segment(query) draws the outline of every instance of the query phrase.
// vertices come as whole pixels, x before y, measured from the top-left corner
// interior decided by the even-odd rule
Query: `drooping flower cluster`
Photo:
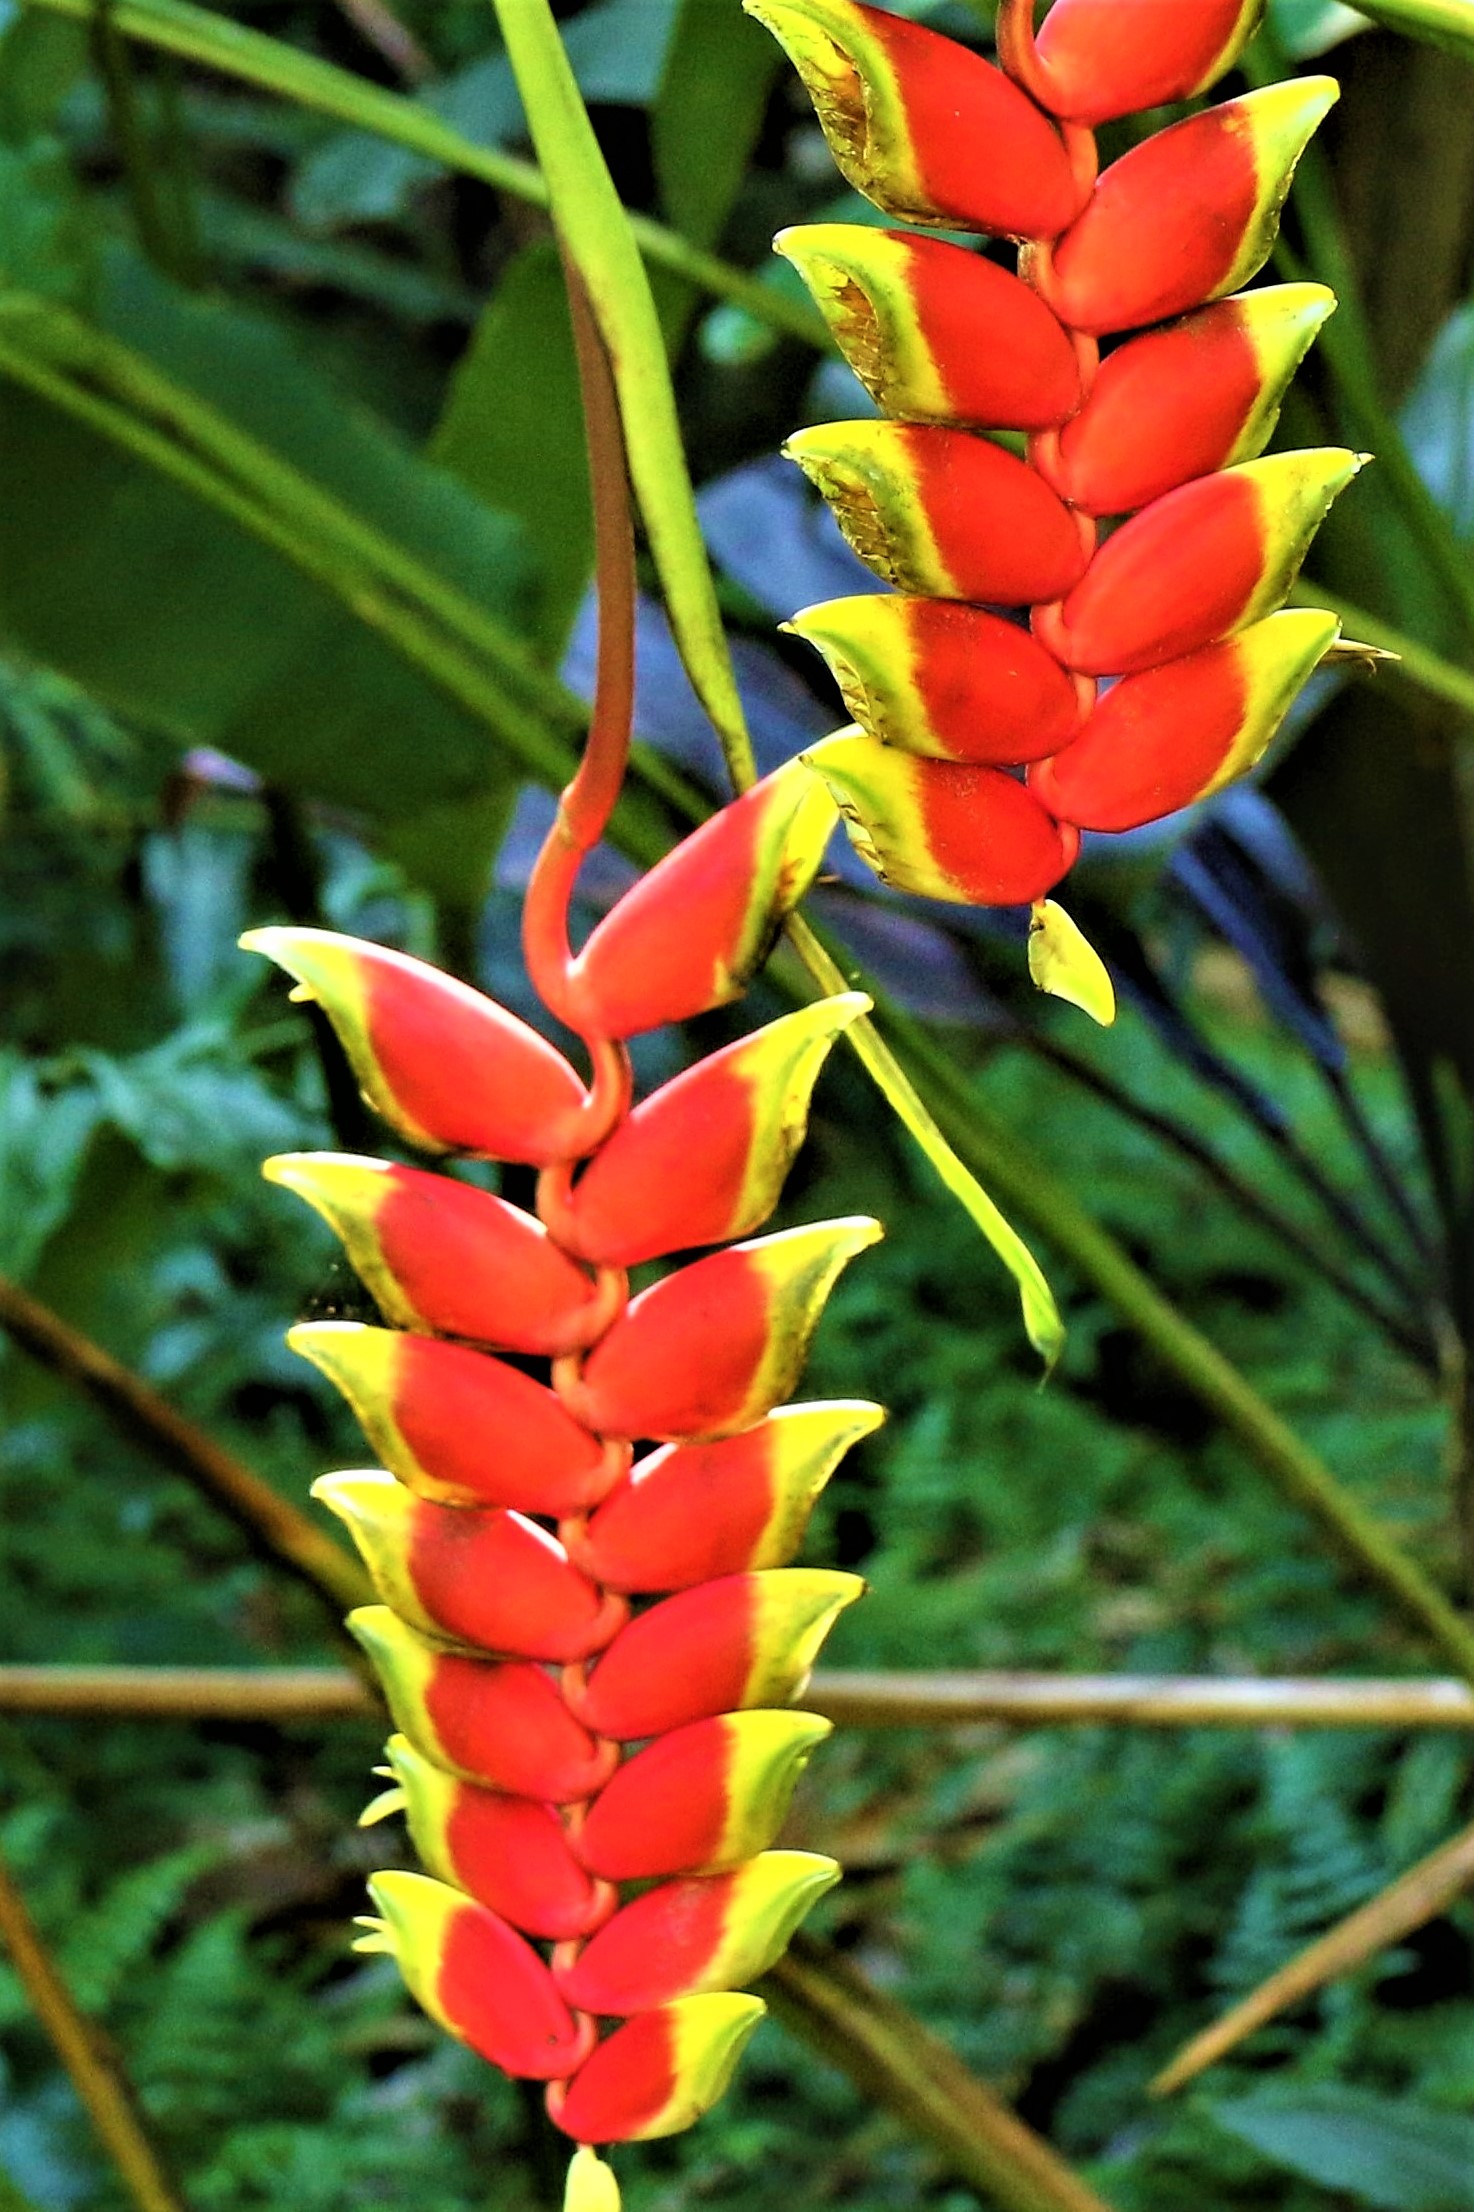
[[[1033,0],[1002,0],[997,31],[1003,70],[923,25],[846,0],[743,0],[782,42],[802,75],[841,171],[909,232],[830,223],[789,228],[775,243],[803,275],[846,357],[887,418],[826,424],[799,432],[786,448],[830,503],[852,547],[896,592],[848,597],[801,611],[790,625],[828,660],[856,724],[806,755],[830,785],[860,852],[898,888],[974,905],[1037,901],[1073,864],[1082,829],[1123,831],[1215,791],[1254,763],[1339,630],[1329,613],[1280,610],[1316,528],[1361,461],[1343,448],[1262,454],[1290,379],[1335,301],[1325,286],[1297,282],[1240,292],[1268,258],[1295,164],[1338,91],[1330,77],[1300,78],[1209,108],[1146,138],[1097,176],[1096,125],[1204,90],[1232,64],[1258,19],[1260,0],[1055,0],[1035,40]],[[1020,241],[1017,275],[926,228],[1007,236]],[[978,432],[1027,432],[1026,460]],[[1028,630],[993,609],[1031,609]]]
[[[537,1168],[535,1214],[459,1178],[368,1158],[294,1153],[266,1168],[328,1218],[387,1324],[311,1321],[290,1335],[351,1402],[382,1467],[323,1477],[315,1494],[348,1524],[381,1599],[349,1619],[380,1676],[397,1730],[386,1750],[394,1785],[365,1817],[402,1809],[426,1873],[381,1873],[364,1948],[391,1951],[425,2010],[508,2074],[543,2081],[556,2124],[586,2147],[684,2129],[719,2096],[763,2003],[738,1991],[772,1962],[839,1868],[824,1856],[771,1848],[796,1778],[829,1724],[792,1707],[834,1618],[863,1588],[852,1574],[790,1567],[816,1496],[848,1447],[882,1418],[868,1402],[787,1404],[829,1288],[879,1226],[859,1217],[754,1237],[775,1206],[825,1053],[869,1001],[854,993],[808,1006],[710,1055],[633,1106],[626,1038],[735,999],[816,867],[836,814],[821,782],[794,761],[715,816],[637,884],[572,957],[565,922],[573,873],[608,809],[567,837],[569,794],[528,896],[528,964],[545,1002],[583,1038],[594,1071],[588,1088],[562,1053],[491,999],[407,956],[312,928],[260,928],[243,941],[279,962],[328,1013],[368,1100],[408,1146]],[[569,2201],[599,2211],[618,2202],[610,2173],[587,2148],[576,2157]],[[714,1248],[629,1297],[629,1269],[708,1246]]]

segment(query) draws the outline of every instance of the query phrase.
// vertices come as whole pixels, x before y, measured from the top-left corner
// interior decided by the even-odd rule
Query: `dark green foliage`
[[[310,916],[450,961],[515,999],[517,837],[479,922],[473,912],[522,772],[489,732],[273,552],[51,406],[0,380],[0,969],[0,1265],[129,1362],[290,1496],[363,1450],[343,1411],[280,1340],[293,1317],[367,1310],[325,1230],[256,1171],[271,1150],[370,1139],[321,1071],[304,1019],[233,942],[247,921]],[[1157,2107],[1145,2084],[1188,2034],[1474,1815],[1467,1736],[983,1729],[841,1736],[817,1765],[793,1832],[848,1862],[827,1932],[938,2029],[1125,2212],[1456,2212],[1474,2097],[1474,1918],[1467,1904],[1260,2036],[1185,2098]],[[405,152],[217,80],[133,56],[132,101],[104,88],[76,26],[0,4],[0,276],[103,326],[324,485],[516,634],[567,738],[577,723],[552,673],[588,570],[587,511],[551,249],[536,217]],[[887,1398],[893,1422],[848,1464],[818,1513],[809,1557],[862,1569],[872,1589],[833,1640],[833,1665],[1320,1674],[1423,1672],[1429,1655],[1335,1560],[1112,1313],[1052,1265],[1071,1328],[1062,1372],[1041,1392],[1003,1279],[839,1057],[787,1201],[790,1218],[874,1210],[892,1235],[842,1282],[807,1387]],[[563,2161],[535,2105],[428,2028],[386,1967],[347,1949],[365,1871],[398,1848],[393,1827],[358,1833],[376,1728],[0,1719],[0,1841],[80,1997],[114,2032],[195,2212],[553,2212]],[[1448,1415],[1438,1387],[1173,1152],[1014,1044],[985,988],[1019,972],[1020,948],[917,929],[915,988],[997,1113],[1039,1145],[1170,1294],[1450,1588],[1461,1574],[1448,1500]],[[0,1661],[233,1665],[338,1661],[307,1598],[250,1558],[227,1523],[32,1365],[0,1346]],[[627,199],[758,266],[772,227],[832,209],[834,173],[733,0],[605,0],[567,13],[570,49]],[[1468,1042],[1462,742],[1444,714],[1388,687],[1343,691],[1280,773],[1280,791],[1346,899],[1417,1076]],[[1148,840],[1088,883],[1104,914],[1131,911],[1164,976],[1262,1105],[1259,1123],[1186,1069],[1185,1032],[1129,1014],[1108,1039],[1050,1008],[1046,1036],[1200,1137],[1313,1241],[1324,1232],[1272,1119],[1396,1242],[1315,1062],[1315,1007],[1272,1021],[1181,898],[1156,891],[1168,852]],[[627,2159],[631,2212],[964,2209],[973,2198],[803,2047],[767,2027],[731,2099],[698,2132]],[[1468,534],[1470,403],[1461,123],[1448,83],[1375,36],[1345,49],[1361,130],[1381,66],[1444,116],[1440,284],[1423,284],[1393,398],[1444,327],[1407,421],[1419,466]],[[799,416],[846,411],[855,391],[795,344],[664,288],[697,478],[766,452]],[[122,2200],[8,1970],[0,1969],[0,2212],[120,2212]],[[425,99],[480,142],[516,144],[520,117],[483,0],[405,0],[398,10],[434,68]],[[1320,917],[1304,942],[1362,1028],[1349,1078],[1402,1185],[1430,1221],[1429,1173],[1372,1000]],[[1328,540],[1328,576],[1450,653],[1461,641],[1393,504]],[[343,9],[260,0],[227,13],[378,79],[390,74]],[[775,758],[832,709],[768,656],[748,666]],[[778,538],[757,529],[745,569],[721,547],[729,611],[767,645]],[[1418,1101],[1448,1118],[1444,1227],[1457,1225],[1468,1165],[1446,1065]],[[661,675],[645,727],[704,773],[680,687]],[[1330,6],[1283,0],[1277,26],[1306,54],[1348,26]],[[1355,192],[1354,244],[1366,271],[1392,258]],[[654,1040],[643,1072],[668,1073],[681,1044]],[[1339,426],[1333,393],[1310,383],[1322,430]],[[965,32],[987,9],[929,13]]]

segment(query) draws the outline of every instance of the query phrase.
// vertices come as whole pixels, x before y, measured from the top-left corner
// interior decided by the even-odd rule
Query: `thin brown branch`
[[[109,2037],[78,2010],[4,1862],[0,1857],[0,1937],[21,1982],[137,2212],[186,2212],[185,2202],[171,2182],[147,2134],[138,2105]]]
[[[1365,1727],[1474,1729],[1474,1692],[1458,1680],[1208,1678],[988,1672],[856,1672],[826,1670],[815,1673],[803,1705],[849,1728],[943,1727],[1001,1723],[1030,1727],[1085,1724],[1156,1727]],[[213,1669],[108,1666],[0,1665],[0,1712],[266,1722],[324,1721],[371,1716],[379,1709],[371,1687],[348,1670],[321,1667]]]
[[[1180,2088],[1277,2015],[1334,1980],[1345,1976],[1436,1917],[1474,1883],[1474,1829],[1473,1825],[1420,1861],[1370,1901],[1297,1955],[1203,2033],[1191,2040],[1150,2084],[1152,2095],[1164,2096]]]
[[[55,1374],[83,1390],[122,1429],[226,1512],[260,1556],[290,1571],[321,1600],[335,1618],[372,1595],[364,1571],[337,1543],[244,1463],[170,1405],[157,1391],[19,1286],[0,1275],[0,1329]]]
[[[1055,2153],[969,2072],[952,2050],[901,2005],[877,1989],[837,1951],[800,1932],[787,1954],[758,1987],[777,2017],[835,2063],[864,2095],[877,2099],[945,2157],[948,2167],[1006,2212],[1109,2212],[1109,2208]]]
[[[384,0],[337,0],[338,7],[359,33],[405,82],[415,86],[423,83],[434,73],[434,63],[425,49]]]

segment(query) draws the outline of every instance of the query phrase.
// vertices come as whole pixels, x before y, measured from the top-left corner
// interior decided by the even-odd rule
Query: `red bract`
[[[624,1036],[735,998],[812,874],[837,817],[822,780],[795,760],[717,815],[623,897],[575,958],[567,946],[567,904],[579,856],[600,836],[618,780],[597,732],[529,890],[525,942],[533,982],[587,1045],[592,1081],[490,1001],[412,961],[321,932],[257,931],[250,940],[305,978],[348,1046],[365,1093],[403,1137],[540,1165],[536,1214],[445,1175],[328,1154],[286,1155],[267,1169],[336,1228],[389,1323],[309,1322],[290,1341],[340,1388],[386,1466],[321,1477],[314,1494],[347,1524],[380,1598],[348,1623],[377,1670],[398,1732],[387,1747],[393,1782],[365,1818],[403,1811],[427,1873],[376,1876],[365,1948],[392,1951],[425,2010],[498,2067],[548,2085],[552,2117],[583,2144],[657,2135],[690,2124],[719,2093],[763,2005],[733,1989],[766,1969],[838,1869],[830,1859],[769,1851],[797,1776],[828,1723],[789,1711],[837,1614],[863,1590],[854,1575],[789,1567],[815,1496],[848,1447],[881,1418],[865,1403],[783,1407],[840,1268],[880,1234],[868,1218],[817,1224],[739,1243],[776,1205],[826,1052],[869,1003],[854,993],[802,1009],[698,1063],[633,1108]],[[626,1268],[692,1246],[718,1246],[629,1300]],[[630,1472],[635,1439],[680,1439]],[[529,1373],[484,1347],[547,1359],[546,1374]],[[680,1876],[631,1903],[619,1883]]]
[[[857,725],[806,755],[829,785],[860,854],[897,889],[973,904],[1038,903],[1074,861],[1079,828],[1125,828],[1200,796],[1252,765],[1298,685],[1339,634],[1325,623],[1275,664],[1292,684],[1252,678],[1243,655],[1217,642],[1259,626],[1284,600],[1316,526],[1359,460],[1342,451],[1260,459],[1289,380],[1335,300],[1314,284],[1240,292],[1268,258],[1296,161],[1338,92],[1331,78],[1296,78],[1207,109],[1141,140],[1098,177],[1092,125],[1205,90],[1233,64],[1258,19],[1260,0],[1054,0],[1035,36],[1035,0],[1000,0],[997,46],[1014,98],[1002,102],[981,59],[930,30],[838,0],[744,0],[793,56],[845,175],[889,215],[1022,239],[1016,275],[952,243],[831,222],[781,232],[775,244],[799,270],[852,366],[890,421],[825,424],[798,432],[787,448],[829,502],[852,546],[897,594],[808,607],[791,624],[825,656]],[[975,433],[1028,432],[1026,463]],[[1096,549],[1096,519],[1132,517]],[[1095,678],[1131,677],[1097,705]],[[1031,612],[1031,639],[997,609]],[[1101,356],[1101,339],[1140,332]]]

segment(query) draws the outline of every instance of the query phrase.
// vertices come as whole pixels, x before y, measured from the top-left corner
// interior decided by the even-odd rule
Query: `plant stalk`
[[[78,2009],[37,1928],[5,1862],[0,1857],[0,1937],[36,2013],[91,2120],[127,2194],[138,2212],[186,2212],[185,2202],[172,2183],[148,2135],[139,2107],[110,2038]]]

